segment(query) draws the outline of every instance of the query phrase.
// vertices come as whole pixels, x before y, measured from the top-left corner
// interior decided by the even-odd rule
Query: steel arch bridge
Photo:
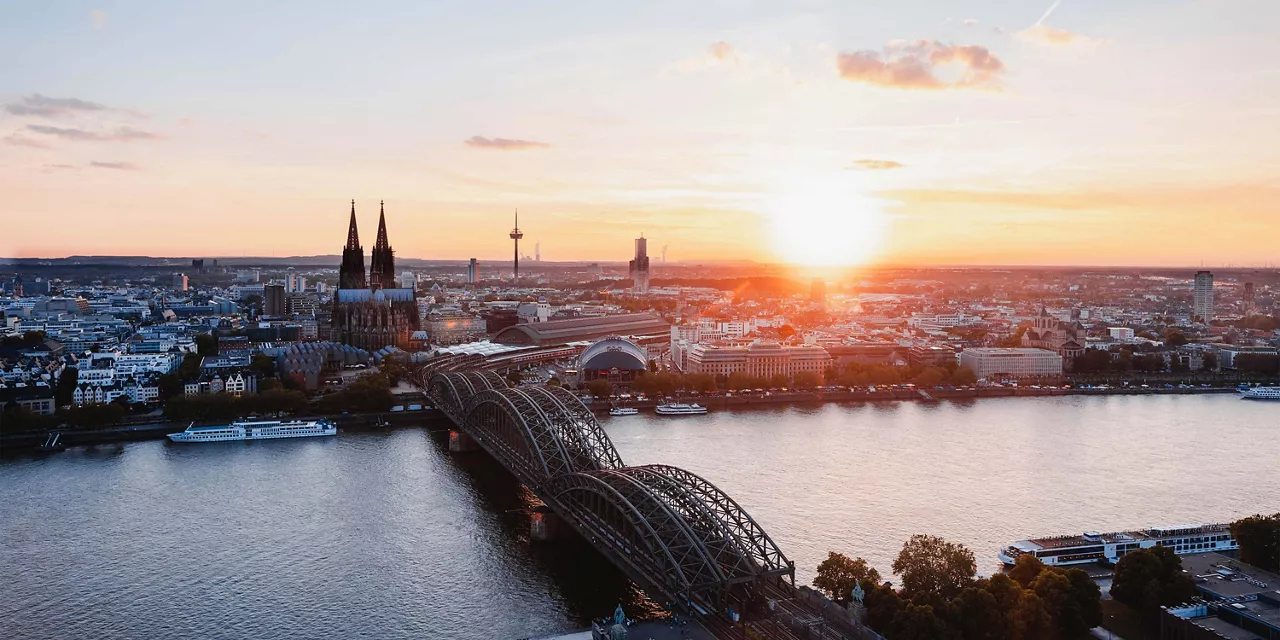
[[[435,371],[424,386],[434,402],[463,432],[508,469],[577,532],[655,598],[704,613],[722,611],[726,605],[747,603],[768,584],[776,584],[788,577],[794,585],[794,566],[768,535],[732,498],[703,478],[682,469],[663,465],[627,467],[593,413],[574,395],[563,388],[548,386],[508,387],[504,379],[492,372],[460,372]]]

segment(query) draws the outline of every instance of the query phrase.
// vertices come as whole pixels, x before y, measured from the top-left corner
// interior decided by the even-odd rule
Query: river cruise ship
[[[252,440],[324,436],[332,436],[337,434],[337,426],[325,419],[318,420],[266,421],[237,421],[228,425],[197,427],[193,425],[179,433],[167,434],[173,442],[206,442]]]
[[[1275,400],[1280,401],[1280,387],[1267,387],[1257,386],[1259,387],[1241,388],[1239,390],[1240,394],[1243,399],[1261,400]]]
[[[1238,544],[1232,535],[1228,524],[1206,524],[1144,529],[1133,531],[1109,533],[1089,531],[1082,534],[1040,538],[1018,541],[1000,551],[999,558],[1005,565],[1013,565],[1021,555],[1032,554],[1048,566],[1058,566],[1094,563],[1114,563],[1127,553],[1138,549],[1159,546],[1169,547],[1177,554],[1238,550]]]
[[[623,416],[636,415],[640,412],[638,409],[631,407],[614,407],[609,412],[609,416]]]
[[[707,413],[707,409],[697,404],[691,404],[676,403],[672,404],[664,404],[655,408],[655,412],[659,415],[698,415]]]

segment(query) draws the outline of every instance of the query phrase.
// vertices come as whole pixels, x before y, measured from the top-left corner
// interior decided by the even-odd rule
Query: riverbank
[[[1090,396],[1139,395],[1189,395],[1238,393],[1234,387],[1145,388],[1131,387],[1078,389],[1015,387],[981,387],[965,389],[938,389],[922,390],[914,388],[884,389],[873,391],[858,390],[822,391],[786,391],[740,392],[692,395],[683,397],[686,402],[695,402],[709,408],[726,408],[756,405],[892,401],[921,402],[1010,397],[1048,397],[1082,395]],[[614,406],[641,408],[652,408],[662,404],[662,400],[648,398],[641,400],[632,398],[621,400],[597,399],[589,405],[595,412],[604,413]]]
[[[135,424],[116,425],[94,429],[76,429],[58,430],[61,445],[65,447],[98,445],[125,442],[164,439],[168,434],[183,431],[191,423],[166,421]],[[418,411],[304,416],[295,419],[303,420],[323,418],[337,423],[341,430],[367,430],[379,428],[380,420],[387,427],[398,427],[424,424],[446,428],[449,424],[442,413],[432,408]],[[50,432],[31,433],[0,436],[0,456],[12,453],[28,453],[39,450],[45,443]]]

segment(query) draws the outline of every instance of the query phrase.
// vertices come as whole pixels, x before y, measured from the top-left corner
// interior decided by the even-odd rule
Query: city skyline
[[[921,0],[893,8],[851,8],[821,1],[786,10],[725,3],[670,12],[561,3],[534,11],[507,4],[426,9],[392,1],[355,17],[330,4],[266,8],[234,3],[198,12],[173,7],[48,4],[7,10],[0,53],[15,63],[0,93],[0,183],[6,194],[5,258],[110,255],[286,257],[335,254],[348,200],[391,203],[400,258],[501,261],[513,207],[525,208],[526,230],[546,243],[546,261],[626,261],[638,232],[671,249],[671,262],[746,260],[775,264],[1217,266],[1271,263],[1276,254],[1258,227],[1274,221],[1278,198],[1275,68],[1266,26],[1280,8],[1265,2],[1154,2],[948,3]]]

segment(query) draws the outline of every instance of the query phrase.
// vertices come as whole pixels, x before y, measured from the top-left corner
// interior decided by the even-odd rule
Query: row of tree
[[[827,383],[850,387],[859,386],[901,384],[907,383],[926,388],[942,385],[962,386],[976,384],[977,378],[973,371],[967,367],[962,367],[951,360],[940,365],[912,364],[904,367],[878,363],[874,364],[849,363],[837,369],[833,368],[826,370]]]
[[[224,393],[174,396],[167,401],[164,408],[165,417],[177,420],[203,421],[208,420],[229,420],[250,415],[265,415],[280,414],[295,415],[307,413],[310,407],[307,397],[300,391],[276,388],[257,393],[247,393],[238,397]]]
[[[1034,557],[1028,557],[1009,573],[982,579],[977,578],[974,554],[964,546],[933,536],[915,535],[904,546],[893,564],[893,572],[901,578],[900,589],[881,581],[881,575],[862,558],[851,558],[834,552],[819,566],[813,584],[834,600],[847,604],[856,585],[863,590],[868,625],[889,640],[1050,640],[1088,637],[1088,630],[1102,623],[1101,590],[1086,572],[1078,569],[1064,570],[1047,568]]]

